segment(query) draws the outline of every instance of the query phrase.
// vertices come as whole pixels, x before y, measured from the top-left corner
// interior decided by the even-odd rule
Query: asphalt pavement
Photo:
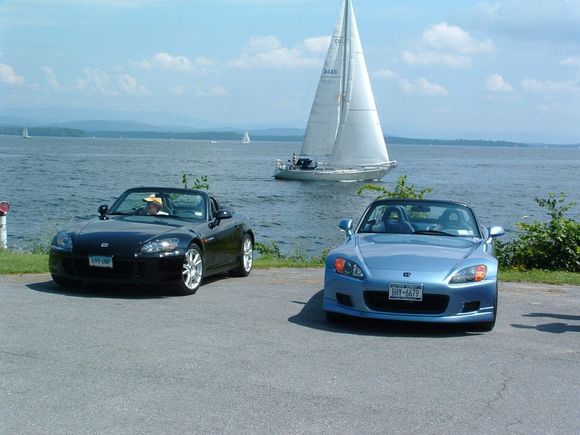
[[[205,283],[194,296],[175,297],[158,292],[111,288],[62,290],[45,275],[0,276],[0,434],[71,433],[365,433],[466,433],[579,434],[580,426],[580,287],[500,283],[499,315],[496,327],[491,333],[471,333],[455,327],[353,320],[336,325],[327,323],[321,309],[322,270],[275,269],[253,271],[249,278],[218,277]]]

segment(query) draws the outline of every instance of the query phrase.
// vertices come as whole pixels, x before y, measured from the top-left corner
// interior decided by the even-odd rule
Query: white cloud
[[[423,66],[438,64],[455,68],[469,68],[472,64],[471,56],[476,54],[493,52],[495,49],[493,42],[489,39],[479,41],[472,37],[469,32],[457,26],[449,25],[443,22],[432,26],[423,32],[422,37],[422,43],[423,47],[419,48],[414,51],[405,50],[402,54],[403,61],[408,64],[414,66],[418,65]]]
[[[468,32],[457,26],[449,25],[443,22],[435,25],[428,29],[423,34],[423,39],[428,45],[438,50],[451,51],[467,54],[484,53],[489,53],[495,50],[493,42],[489,39],[482,41],[478,41],[471,36]]]
[[[280,69],[289,68],[291,69],[317,67],[321,65],[319,59],[310,57],[305,57],[301,49],[284,47],[276,37],[272,36],[256,37],[252,38],[245,44],[239,57],[229,62],[228,65],[239,68],[251,69],[256,68],[269,68]],[[311,48],[314,44],[310,43]]]
[[[410,65],[425,65],[440,64],[451,67],[458,68],[466,68],[470,67],[472,63],[471,58],[463,55],[439,53],[435,52],[427,52],[413,53],[409,51],[405,51],[402,53],[404,62]]]
[[[323,36],[310,38],[305,39],[303,44],[306,50],[313,53],[326,53],[328,50],[331,38],[330,36]]]
[[[476,5],[476,9],[484,19],[492,21],[497,19],[499,15],[500,4],[496,3],[497,4],[491,4],[486,2],[482,2]]]
[[[388,69],[382,69],[375,71],[371,74],[373,78],[382,79],[393,79],[397,78],[397,74],[392,71]]]
[[[561,65],[566,66],[580,67],[580,55],[576,55],[578,56],[570,56],[560,62]]]
[[[53,70],[49,67],[44,65],[41,69],[47,81],[52,89],[56,91],[60,91],[63,89],[56,75]]]
[[[215,85],[204,89],[199,86],[195,86],[194,92],[196,96],[203,96],[201,97],[210,96],[216,96],[221,97],[228,96],[229,92],[221,85]]]
[[[185,56],[175,56],[165,52],[159,52],[153,56],[150,60],[130,60],[129,65],[135,68],[145,70],[151,70],[158,69],[166,71],[189,72],[199,69],[209,68],[215,66],[215,62],[213,59],[202,56],[196,58],[193,62]]]
[[[184,71],[187,72],[192,70],[193,66],[190,60],[183,56],[174,56],[168,53],[164,52],[160,52],[153,56],[152,60],[154,65],[164,70]]]
[[[198,67],[203,68],[210,67],[214,67],[216,63],[213,59],[202,56],[199,57],[194,60],[194,64]]]
[[[129,65],[135,68],[145,70],[149,70],[153,68],[153,66],[150,61],[146,60],[137,61],[133,60],[129,60]]]
[[[0,62],[0,81],[5,83],[9,85],[18,87],[20,86],[24,86],[26,81],[23,77],[17,74],[13,68],[9,65]]]
[[[120,74],[115,76],[115,80],[118,87],[123,93],[130,95],[145,95],[148,93],[145,87],[139,84],[137,80],[133,77],[127,74]]]
[[[184,86],[173,86],[171,87],[170,88],[170,94],[173,95],[178,96],[182,96],[186,94],[188,89]]]
[[[489,91],[493,92],[506,93],[513,92],[514,90],[512,86],[506,82],[502,76],[498,74],[493,74],[486,77],[486,87]]]
[[[439,85],[431,83],[425,78],[418,78],[413,81],[406,79],[401,79],[399,82],[402,89],[405,94],[409,94],[416,95],[436,97],[437,96],[447,96],[448,92],[445,88]]]
[[[100,69],[84,68],[84,77],[76,80],[77,89],[82,91],[93,92],[104,95],[112,96],[120,94],[135,95],[148,95],[149,93],[144,85],[139,84],[135,78],[127,74],[110,74]]]
[[[576,92],[580,91],[580,81],[541,81],[534,79],[524,79],[522,82],[522,87],[526,90],[532,92],[549,92],[553,93],[562,92]]]

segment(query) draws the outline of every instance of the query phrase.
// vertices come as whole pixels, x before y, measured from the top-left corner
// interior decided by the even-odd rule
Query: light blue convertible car
[[[485,228],[480,224],[472,209],[464,204],[440,200],[386,199],[374,201],[366,210],[355,229],[351,219],[341,220],[339,227],[346,232],[346,243],[330,252],[325,270],[323,308],[329,321],[336,321],[345,315],[359,317],[403,321],[469,324],[469,329],[484,331],[492,330],[496,321],[498,306],[498,263],[493,254],[493,238],[504,234],[503,228],[496,226]]]

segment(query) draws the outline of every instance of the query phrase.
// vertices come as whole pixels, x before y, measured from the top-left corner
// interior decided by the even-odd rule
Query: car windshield
[[[387,201],[381,202],[379,201],[372,206],[365,215],[359,227],[359,233],[378,233],[413,234],[471,237],[481,237],[472,211],[468,207],[453,203],[421,201],[407,202]]]
[[[127,192],[118,199],[109,212],[110,215],[120,215],[169,216],[203,221],[207,219],[205,196],[195,191],[187,192],[165,191],[153,190],[149,191],[145,190]]]

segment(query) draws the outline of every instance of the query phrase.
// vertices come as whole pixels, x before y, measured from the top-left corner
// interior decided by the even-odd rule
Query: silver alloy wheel
[[[253,263],[253,246],[251,238],[249,236],[245,236],[243,244],[243,260],[242,258],[244,270],[248,273],[251,271]]]
[[[193,247],[187,250],[184,258],[182,274],[183,283],[188,289],[193,290],[197,289],[201,282],[203,275],[203,263],[201,255],[197,248]]]

